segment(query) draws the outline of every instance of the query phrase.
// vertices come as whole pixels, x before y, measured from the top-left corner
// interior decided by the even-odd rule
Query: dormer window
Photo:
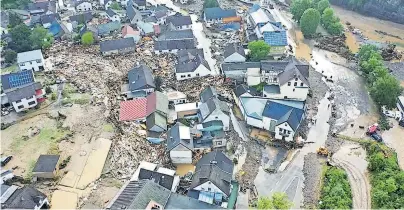
[[[298,81],[298,78],[296,76],[295,81]]]

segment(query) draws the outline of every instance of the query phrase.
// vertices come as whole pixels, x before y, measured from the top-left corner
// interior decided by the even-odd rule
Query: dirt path
[[[358,145],[347,145],[342,147],[339,151],[332,156],[332,160],[336,165],[341,167],[346,171],[348,175],[348,179],[350,183],[353,197],[353,209],[370,209],[371,207],[370,187],[369,180],[367,175],[367,169],[366,152]]]

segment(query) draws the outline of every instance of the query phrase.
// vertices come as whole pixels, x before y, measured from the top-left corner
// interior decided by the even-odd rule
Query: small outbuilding
[[[37,178],[53,178],[56,176],[58,169],[58,164],[60,156],[61,155],[40,155],[32,172],[33,172],[33,177],[36,181]]]

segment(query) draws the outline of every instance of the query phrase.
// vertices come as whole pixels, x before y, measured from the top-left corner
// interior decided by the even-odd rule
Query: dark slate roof
[[[204,90],[202,90],[199,96],[200,97],[200,101],[203,103],[209,100],[210,98],[217,97],[217,92],[215,88],[211,86],[206,87]]]
[[[157,11],[156,11],[154,15],[157,19],[160,19],[167,16],[167,11],[161,10]]]
[[[40,155],[33,170],[31,171],[36,172],[53,172],[55,169],[57,164],[60,157],[60,155]]]
[[[108,34],[112,31],[119,30],[121,29],[121,23],[118,21],[111,21],[113,22],[103,23],[105,24],[100,24],[96,27],[98,27],[97,33],[98,31],[98,35],[103,35]],[[88,27],[90,27],[89,25]]]
[[[56,1],[40,1],[33,3],[29,3],[27,7],[29,11],[33,12],[37,10],[42,10],[44,14],[45,13],[49,10],[54,13],[56,12]]]
[[[146,125],[147,129],[151,129],[155,125],[165,130],[167,129],[167,121],[166,117],[162,116],[161,114],[157,112],[154,112],[147,116],[146,121]]]
[[[179,49],[177,50],[184,49],[195,49],[195,43],[194,39],[187,39],[185,40],[178,40],[160,41],[155,41],[154,45],[154,49],[158,51],[161,50],[168,50]]]
[[[269,100],[265,106],[264,110],[262,115],[267,117],[273,119],[277,120],[278,125],[284,122],[288,122],[291,127],[296,131],[299,125],[301,120],[304,113],[304,110],[292,107],[285,104],[278,103],[275,101],[271,101]]]
[[[33,71],[31,70],[25,70],[27,71],[22,71],[6,74],[1,75],[1,82],[3,90],[6,91],[9,89],[18,87],[32,83],[35,81]]]
[[[24,98],[32,97],[37,92],[35,91],[42,88],[42,87],[41,83],[37,82],[36,83],[32,83],[18,87],[19,88],[9,89],[6,93],[9,103],[14,102],[20,100]]]
[[[195,171],[190,188],[192,189],[208,181],[210,181],[228,196],[230,195],[230,190],[233,170],[234,166],[232,161],[225,155],[219,151],[213,151],[206,154],[200,159],[196,165]]]
[[[212,113],[217,109],[220,110],[225,113],[229,113],[229,108],[225,102],[221,101],[215,97],[209,99],[208,100],[200,105],[200,113],[203,120],[204,120]]]
[[[175,26],[181,26],[190,25],[192,24],[192,20],[191,20],[190,16],[184,16],[178,13],[172,16],[167,17],[166,23],[171,23]]]
[[[47,15],[42,15],[40,16],[40,20],[42,24],[51,23],[55,21],[60,19],[60,18],[59,14],[51,14]]]
[[[134,0],[134,3],[139,6],[146,6],[146,0]]]
[[[243,63],[223,63],[222,65],[222,69],[224,72],[235,71],[243,70],[247,70],[247,68],[260,68],[261,65],[260,62],[247,62]]]
[[[109,17],[112,17],[117,14],[110,8],[108,8],[108,10],[106,12]]]
[[[35,209],[35,207],[40,205],[39,204],[46,198],[46,195],[36,189],[29,186],[25,186],[22,188],[18,189],[8,198],[6,202],[1,204],[2,209]]]
[[[189,149],[190,150],[192,150],[194,146],[193,147],[193,142],[192,135],[190,140],[187,140],[181,139],[180,134],[180,126],[186,126],[179,123],[177,123],[168,131],[167,136],[167,151],[169,151],[171,150],[180,144]]]
[[[215,7],[213,8],[206,8],[204,11],[204,13],[206,17],[206,19],[219,19],[229,17],[233,17],[237,16],[236,11],[237,10],[233,9],[226,10],[219,7]]]
[[[284,61],[268,60],[264,60],[266,61],[261,61],[261,70],[272,71],[284,71],[286,67],[289,63],[288,61]]]
[[[210,69],[209,65],[207,62],[204,58],[199,55],[197,55],[194,59],[186,63],[181,63],[176,65],[176,73],[180,73],[193,72],[201,65],[205,66],[209,71]]]
[[[153,76],[151,71],[149,67],[145,65],[138,65],[140,66],[136,66],[128,72],[129,88],[132,91],[140,90],[148,88],[155,88],[155,85]]]
[[[149,180],[142,180],[138,181],[131,181],[120,189],[123,190],[117,195],[107,208],[108,209],[114,209],[118,210],[127,209],[145,209],[150,202],[150,201],[154,201],[160,205],[165,206],[168,201],[169,197],[170,197],[171,191]]]
[[[309,72],[309,65],[302,62],[293,57],[290,57],[285,60],[289,61],[288,65],[286,66],[284,71],[278,75],[279,79],[279,84],[282,85],[286,83],[292,79],[297,77],[298,78],[304,83],[308,86],[309,86],[309,80],[308,82]]]
[[[226,58],[233,54],[237,52],[239,54],[244,57],[245,57],[245,55],[244,48],[238,43],[231,43],[227,45],[224,50],[224,57]]]
[[[268,93],[276,94],[280,94],[280,87],[281,86],[277,85],[273,84],[275,85],[265,85],[264,87],[264,91]]]
[[[129,38],[125,38],[114,40],[110,40],[104,41],[100,43],[100,48],[101,52],[106,52],[114,50],[118,50],[136,46],[136,44],[133,38],[131,37],[127,37]]]
[[[162,41],[173,40],[181,40],[190,39],[194,39],[193,31],[190,29],[186,29],[188,30],[169,31],[167,31],[159,36],[158,40]]]
[[[93,18],[93,16],[91,12],[86,12],[88,13],[79,14],[71,16],[69,18],[71,22],[75,22],[73,21],[79,22],[83,20],[83,18],[85,22],[90,22]]]
[[[172,176],[154,171],[152,171],[145,169],[141,168],[139,172],[139,180],[151,180],[156,183],[171,191],[174,180],[174,176]]]
[[[252,87],[248,87],[248,86],[244,84],[240,84],[242,85],[239,85],[235,87],[234,92],[236,96],[236,97],[240,97],[243,94],[247,92],[248,92],[253,96],[258,96],[259,94],[259,93],[256,89]]]
[[[173,193],[172,193],[165,208],[166,209],[222,209],[221,207],[204,202],[197,199],[186,196]]]
[[[127,4],[126,11],[126,13],[129,19],[131,20],[135,17],[136,13],[136,11],[134,7],[133,6],[133,1],[131,0],[129,0]]]
[[[192,60],[198,55],[204,58],[204,54],[203,49],[185,49],[183,50],[179,50],[177,53],[178,63],[184,63],[188,62]]]

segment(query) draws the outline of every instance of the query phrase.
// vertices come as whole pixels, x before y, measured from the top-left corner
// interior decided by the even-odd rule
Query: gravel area
[[[303,192],[304,198],[304,207],[307,208],[313,208],[317,206],[319,200],[320,194],[320,181],[322,169],[322,166],[317,156],[318,155],[314,153],[310,153],[305,156],[304,160],[304,164],[303,171],[305,177],[304,184]]]

